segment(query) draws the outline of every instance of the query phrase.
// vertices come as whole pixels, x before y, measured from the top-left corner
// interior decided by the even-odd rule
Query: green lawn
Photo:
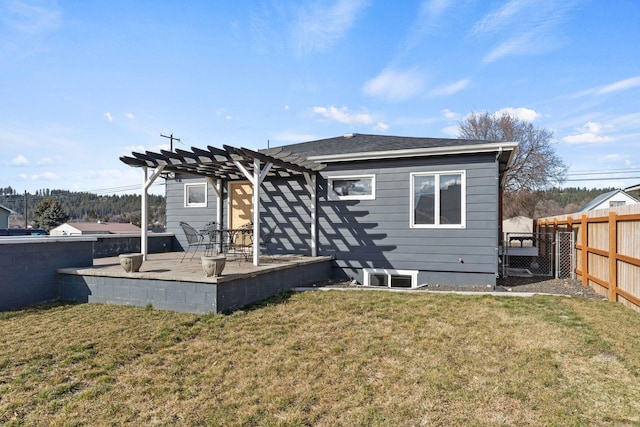
[[[640,425],[640,314],[607,301],[558,297],[527,298],[379,292],[331,291],[288,295],[231,315],[188,315],[142,308],[89,304],[48,306],[0,314],[0,425],[208,425],[327,426],[382,425]]]

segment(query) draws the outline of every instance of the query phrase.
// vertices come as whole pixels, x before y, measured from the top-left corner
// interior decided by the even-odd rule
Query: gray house
[[[235,228],[251,223],[257,235],[276,229],[268,249],[273,254],[298,254],[332,256],[334,277],[354,279],[365,285],[415,288],[428,284],[494,284],[498,273],[498,251],[501,219],[500,204],[501,198],[500,183],[518,144],[506,142],[352,134],[258,151],[229,147],[155,152],[133,153],[133,157],[121,157],[122,161],[132,166],[155,169],[153,177],[166,176],[167,230],[174,233],[183,247],[188,246],[178,223],[185,221],[199,229],[212,220],[226,228]],[[257,242],[254,247],[254,263],[257,263]]]
[[[0,228],[9,228],[9,217],[13,214],[15,214],[15,212],[8,208],[4,206],[0,205]]]

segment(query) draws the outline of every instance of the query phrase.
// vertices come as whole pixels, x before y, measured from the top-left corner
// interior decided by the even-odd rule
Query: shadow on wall
[[[376,222],[362,222],[362,218],[368,216],[369,212],[359,200],[327,201],[327,180],[318,180],[318,195],[319,205],[318,210],[319,256],[334,256],[336,267],[357,269],[368,268],[392,268],[384,253],[397,249],[395,245],[384,245],[389,234],[372,232],[381,225]],[[262,200],[262,235],[275,225],[279,225],[269,250],[273,253],[295,253],[310,254],[310,227],[309,223],[311,202],[309,193],[301,180],[275,180],[265,183],[265,194]]]

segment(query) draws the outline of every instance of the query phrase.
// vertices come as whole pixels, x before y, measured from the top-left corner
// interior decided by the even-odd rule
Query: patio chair
[[[273,238],[273,236],[275,232],[279,226],[279,224],[276,224],[269,230],[265,233],[261,235],[261,238],[259,244],[260,249],[262,250],[264,249],[273,260],[273,255],[270,250],[269,248],[269,244],[270,244]]]
[[[185,222],[180,222],[180,225],[184,232],[187,239],[188,245],[187,249],[186,249],[181,262],[183,262],[190,248],[194,248],[193,253],[191,257],[192,260],[199,247],[203,247],[205,251],[205,256],[208,255],[209,251],[213,251],[214,246],[213,242],[209,240],[205,241],[205,235],[199,232],[189,224]]]

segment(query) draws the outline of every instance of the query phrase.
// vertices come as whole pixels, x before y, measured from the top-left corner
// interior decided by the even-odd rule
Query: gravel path
[[[585,298],[607,299],[598,294],[590,287],[583,286],[579,280],[569,279],[549,279],[545,277],[534,277],[530,278],[514,277],[498,278],[495,288],[484,285],[429,285],[416,290],[421,291],[492,292],[514,292],[554,294]],[[363,286],[349,282],[331,282],[315,285],[330,288],[361,288]]]

